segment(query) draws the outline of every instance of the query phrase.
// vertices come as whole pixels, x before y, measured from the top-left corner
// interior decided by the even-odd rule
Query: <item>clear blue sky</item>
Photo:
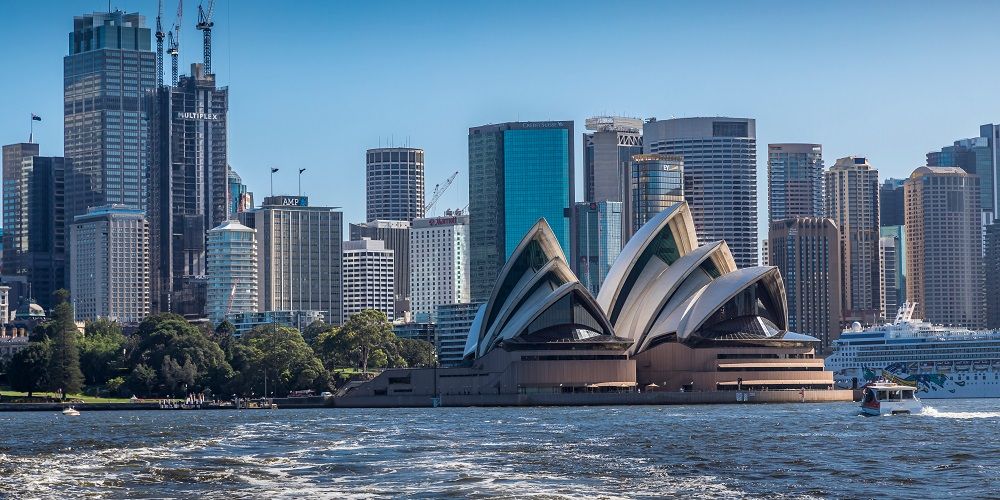
[[[217,0],[214,63],[221,83],[231,87],[230,162],[260,199],[268,190],[268,166],[282,167],[275,179],[275,191],[296,192],[296,168],[308,167],[305,189],[313,204],[343,206],[347,222],[364,219],[364,149],[394,142],[426,149],[428,190],[457,169],[462,173],[440,206],[462,207],[467,203],[467,127],[511,120],[574,119],[580,133],[586,116],[609,113],[656,118],[723,115],[757,118],[760,212],[766,212],[766,144],[770,142],[820,142],[828,165],[846,154],[867,155],[883,176],[905,176],[924,161],[925,152],[978,133],[979,124],[1000,121],[995,47],[1000,46],[1000,2],[580,2],[381,2]],[[0,83],[0,142],[25,141],[31,111],[45,118],[35,129],[44,155],[62,154],[62,64],[73,15],[107,8],[107,1],[5,1],[0,43],[3,48],[4,76]],[[201,34],[194,29],[198,2],[187,0],[181,50],[181,70],[201,58]],[[157,3],[151,0],[112,0],[122,10],[143,12],[152,27]],[[171,23],[177,3],[166,1],[166,24]],[[577,136],[577,172],[581,170]]]

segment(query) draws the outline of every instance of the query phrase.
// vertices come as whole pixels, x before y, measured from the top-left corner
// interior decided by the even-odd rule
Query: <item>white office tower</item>
[[[470,299],[468,244],[469,238],[469,216],[447,211],[443,217],[415,219],[410,232],[410,246],[411,300],[412,310],[418,321],[426,321],[437,316],[437,307],[445,304],[468,303]]]
[[[218,324],[229,314],[248,312],[256,312],[258,308],[258,269],[256,231],[234,220],[228,220],[207,232],[207,264],[208,278],[207,301],[207,313],[212,322]]]
[[[70,290],[77,320],[86,321],[102,318],[114,320],[124,324],[136,324],[150,314],[151,295],[150,286],[150,239],[149,224],[141,210],[127,208],[121,205],[92,208],[87,214],[75,217],[70,229],[71,266],[70,271]]]
[[[385,313],[389,321],[394,321],[394,251],[386,248],[383,241],[366,239],[343,242],[343,309],[345,322],[354,314],[367,309],[375,309]]]

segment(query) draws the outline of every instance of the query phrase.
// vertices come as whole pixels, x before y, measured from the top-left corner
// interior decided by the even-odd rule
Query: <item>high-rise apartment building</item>
[[[258,311],[258,251],[256,241],[256,231],[234,220],[228,220],[207,232],[207,260],[208,279],[207,288],[207,311],[209,319],[217,324],[224,320],[229,314]]]
[[[905,216],[903,186],[906,179],[889,178],[882,183],[879,189],[879,201],[880,225],[884,227],[900,226],[904,225]]]
[[[151,293],[150,286],[150,240],[149,225],[143,211],[118,205],[91,209],[87,214],[76,216],[70,227],[70,290],[76,321],[87,321],[103,318],[114,320],[124,324],[137,324],[150,314]]]
[[[690,206],[699,239],[705,241],[725,240],[731,249],[737,266],[741,268],[755,266],[758,261],[757,192],[755,120],[745,118],[705,117],[662,120],[649,119],[643,126],[644,153],[682,156],[684,163],[684,195]]]
[[[393,251],[385,246],[384,242],[365,238],[359,241],[347,241],[343,243],[343,284],[344,296],[343,300],[344,320],[348,320],[353,315],[367,309],[374,309],[385,313],[389,321],[394,321],[394,260]]]
[[[205,73],[202,64],[191,64],[191,76],[182,76],[177,86],[161,88],[149,101],[153,111],[154,151],[149,178],[150,199],[148,212],[152,231],[154,310],[187,314],[204,314],[204,303],[191,303],[191,298],[196,296],[188,288],[206,275],[206,231],[222,223],[229,215],[228,197],[229,183],[227,133],[228,88],[217,87],[214,74]]]
[[[638,118],[631,118],[611,116],[600,116],[586,119],[585,128],[590,131],[583,134],[583,150],[584,200],[588,202],[611,201],[622,201],[622,192],[624,187],[623,174],[633,155],[642,154],[642,120]]]
[[[823,352],[830,352],[831,343],[838,338],[841,330],[840,255],[839,231],[833,220],[826,218],[802,217],[772,221],[770,225],[768,245],[770,264],[779,268],[787,293],[788,329],[795,332],[808,334],[820,338]]]
[[[822,217],[825,210],[824,199],[822,146],[818,144],[796,143],[768,144],[768,213],[770,222],[786,219],[802,217]]]
[[[471,299],[469,268],[469,215],[447,211],[443,217],[415,219],[410,233],[409,260],[408,268],[411,280],[412,310],[418,322],[436,319],[437,308],[445,304],[468,303]]]
[[[424,150],[415,148],[379,148],[366,150],[366,220],[370,222],[378,220],[409,221],[424,216],[425,190]]]
[[[898,251],[897,240],[890,236],[881,236],[879,242],[880,272],[880,294],[882,319],[891,320],[899,309],[900,304],[897,299],[899,292],[898,286],[899,280],[897,273],[901,256]]]
[[[239,214],[240,223],[257,230],[259,311],[322,311],[328,323],[339,326],[342,321],[342,213],[331,207],[309,207],[307,197],[289,196],[274,196],[263,199],[262,207]]]
[[[899,308],[906,300],[906,232],[905,225],[887,226],[880,227],[880,249],[883,245],[888,246],[891,242],[895,268],[888,270],[881,266],[881,292],[880,297],[883,304],[885,319],[892,321]],[[880,255],[888,251],[888,250],[880,250]],[[886,258],[880,257],[880,262],[884,262]],[[885,294],[895,292],[894,296]]]
[[[150,29],[145,26],[145,18],[138,14],[115,11],[74,17],[73,30],[69,35],[69,53],[64,58],[64,156],[73,160],[72,171],[67,173],[67,198],[72,204],[67,208],[69,217],[86,214],[87,208],[114,204],[146,210],[146,203],[150,116],[150,102],[146,95],[156,87],[155,53],[150,48]]]
[[[612,264],[623,248],[623,202],[605,201],[596,202],[583,202],[574,204],[574,219],[576,244],[574,245],[575,253],[572,257],[571,266],[583,285],[596,297],[603,282]]]
[[[401,319],[407,311],[412,310],[411,301],[410,241],[411,229],[411,222],[404,220],[375,220],[365,223],[349,223],[349,235],[351,241],[359,241],[365,238],[382,241],[388,249],[393,250],[394,260],[394,316]]]
[[[437,341],[436,345],[439,364],[445,367],[459,365],[463,360],[466,343],[473,323],[477,313],[482,304],[476,303],[458,303],[441,305],[438,309],[436,328]]]
[[[560,242],[566,255],[571,255],[571,212],[574,201],[574,129],[572,121],[515,122],[469,128],[469,167],[471,292],[473,301],[484,302],[488,300],[500,269],[526,233],[539,219],[545,218]]]
[[[624,181],[626,182],[623,194],[623,246],[632,235],[657,214],[674,205],[684,201],[684,160],[679,156],[655,154],[641,154],[633,156],[625,170]]]
[[[833,167],[827,171],[825,180],[827,216],[835,221],[840,232],[842,311],[844,323],[857,321],[866,324],[874,324],[881,315],[879,255],[879,226],[878,171],[863,157],[852,156],[838,159]]]
[[[984,286],[979,176],[970,174],[957,167],[920,167],[914,171],[904,185],[906,201],[907,302],[916,303],[915,315],[933,323],[983,329],[986,322],[986,309]]]
[[[4,147],[5,179],[8,174],[17,179],[4,186],[4,222],[10,224],[5,230],[4,266],[5,274],[25,277],[30,286],[31,294],[43,308],[49,309],[55,305],[52,295],[55,291],[67,287],[67,202],[66,183],[68,171],[72,168],[72,160],[61,157],[23,156],[25,150],[14,145],[14,151]],[[19,157],[21,162],[15,166],[11,157]]]
[[[28,213],[27,200],[23,198],[27,189],[29,173],[24,170],[24,160],[34,156],[39,156],[39,145],[35,143],[17,143],[2,146],[3,211],[2,216],[2,246],[5,251],[3,255],[2,274],[12,275],[16,274],[19,265],[16,261],[18,253],[15,249],[23,249],[23,240],[27,237],[26,228],[21,226],[26,223]]]

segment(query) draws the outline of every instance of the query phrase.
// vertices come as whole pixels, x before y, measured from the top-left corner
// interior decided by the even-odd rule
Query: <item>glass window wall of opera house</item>
[[[596,298],[581,284],[568,265],[559,241],[544,218],[528,231],[501,270],[488,301],[480,307],[469,332],[463,366],[437,369],[390,370],[350,390],[346,396],[479,395],[517,395],[544,393],[764,390],[823,390],[833,388],[832,373],[824,370],[823,360],[813,356],[819,339],[787,331],[788,317],[784,284],[777,268],[766,266],[738,269],[724,240],[699,244],[688,204],[681,202],[655,215],[633,235],[613,264]]]

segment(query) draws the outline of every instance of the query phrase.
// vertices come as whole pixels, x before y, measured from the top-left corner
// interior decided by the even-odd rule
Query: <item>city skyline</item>
[[[275,177],[275,193],[297,193],[296,167],[309,164],[303,192],[321,205],[344,207],[345,222],[364,221],[364,150],[387,145],[419,147],[427,151],[426,185],[439,184],[455,169],[463,173],[437,205],[439,211],[467,205],[467,129],[487,123],[573,118],[579,131],[588,116],[611,113],[639,117],[746,116],[757,120],[757,178],[766,179],[766,145],[778,142],[813,142],[823,144],[827,159],[861,154],[880,166],[881,177],[903,177],[923,163],[924,155],[1000,115],[986,87],[976,83],[990,75],[968,47],[989,45],[988,12],[1000,7],[983,3],[976,17],[944,5],[900,12],[890,6],[854,4],[833,7],[788,5],[649,5],[641,19],[600,3],[580,10],[564,2],[533,6],[533,17],[489,6],[457,4],[437,12],[407,4],[356,5],[320,4],[280,10],[262,2],[220,2],[216,9],[215,65],[220,85],[232,86],[230,162],[259,198],[269,193],[269,167],[283,168]],[[8,5],[12,29],[0,35],[0,43],[11,45],[30,38],[33,50],[11,53],[12,66],[29,70],[34,78],[9,80],[1,86],[0,106],[7,111],[0,127],[6,144],[25,140],[30,112],[44,118],[33,130],[43,156],[62,156],[62,59],[68,52],[67,34],[72,28],[72,16],[107,9],[105,3],[54,2],[46,5]],[[677,47],[671,67],[685,67],[684,74],[653,68],[626,93],[616,86],[586,86],[587,76],[620,67],[611,55],[617,47],[584,41],[587,51],[574,50],[589,21],[605,31],[632,33],[635,47],[648,47],[654,36],[663,47]],[[186,6],[180,58],[182,70],[200,59],[200,33],[194,29],[196,5]],[[831,71],[786,73],[775,79],[766,60],[807,56],[831,66]],[[803,37],[801,30],[759,31],[763,19],[788,26],[808,22],[812,33],[833,32],[850,21],[851,37]],[[920,34],[959,18],[967,28],[942,43]],[[156,14],[156,1],[123,1],[111,7],[142,14],[150,27]],[[388,34],[363,30],[359,19],[383,18],[398,29]],[[954,70],[947,75],[927,74],[925,60],[947,59]],[[718,51],[742,39],[759,57]],[[392,78],[379,78],[375,70],[394,57],[401,60]],[[498,16],[501,21],[479,29],[461,21],[478,16]],[[247,36],[282,25],[300,26],[277,37]],[[502,40],[510,50],[477,59],[495,40]],[[766,206],[758,201],[758,228],[765,235]],[[290,22],[297,16],[328,20],[313,26]],[[577,161],[577,199],[582,200],[582,163]],[[293,154],[274,145],[285,143],[301,144]],[[295,70],[307,67],[317,77],[303,79]],[[758,200],[766,200],[766,183],[758,182]],[[845,67],[864,78],[837,77]],[[545,32],[548,42],[539,45],[531,35]],[[670,20],[671,30],[646,29]],[[744,79],[722,78],[736,68]],[[165,17],[172,21],[172,3],[165,3]],[[564,22],[556,26],[547,21],[557,13]],[[575,144],[574,157],[582,158],[582,144]],[[947,100],[951,106],[918,106]],[[353,74],[371,78],[337,78]],[[296,90],[275,93],[274,87]]]

